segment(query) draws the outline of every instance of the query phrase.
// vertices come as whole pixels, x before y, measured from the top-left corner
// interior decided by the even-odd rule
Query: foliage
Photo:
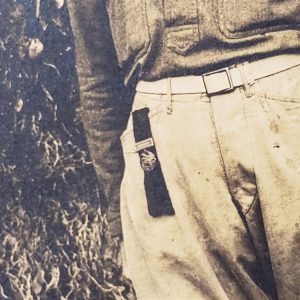
[[[114,261],[115,244],[109,235],[106,221],[101,212],[102,197],[98,187],[95,173],[90,160],[80,118],[80,109],[74,58],[74,50],[66,5],[61,1],[42,0],[36,18],[36,0],[0,0],[0,125],[0,206],[0,299],[135,299],[134,293],[130,284]]]

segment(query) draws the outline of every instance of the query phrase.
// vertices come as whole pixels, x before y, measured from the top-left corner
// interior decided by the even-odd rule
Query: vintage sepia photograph
[[[0,0],[0,300],[300,300],[300,0]]]

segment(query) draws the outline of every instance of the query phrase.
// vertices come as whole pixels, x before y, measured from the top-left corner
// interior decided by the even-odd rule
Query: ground
[[[0,0],[0,163],[0,244],[0,299],[26,300],[33,299],[98,299],[135,299],[129,280],[124,277],[121,270],[114,262],[115,249],[113,241],[110,237],[106,220],[102,212],[105,205],[89,155],[80,115],[80,105],[75,65],[73,40],[69,22],[66,4],[60,0],[18,0]]]

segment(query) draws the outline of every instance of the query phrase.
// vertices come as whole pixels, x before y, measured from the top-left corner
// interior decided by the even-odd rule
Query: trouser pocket
[[[157,102],[149,106],[145,105],[138,101],[135,101],[133,111],[126,130],[122,137],[123,150],[127,169],[131,169],[130,164],[134,164],[137,169],[141,171],[140,176],[143,176],[143,181],[138,183],[143,185],[144,190],[147,202],[148,214],[153,217],[157,217],[167,215],[174,215],[174,211],[167,187],[162,170],[154,139],[152,135],[151,127],[156,125],[159,121],[159,116],[161,109],[161,103]],[[133,161],[132,156],[136,156]],[[139,160],[139,166],[136,165]]]

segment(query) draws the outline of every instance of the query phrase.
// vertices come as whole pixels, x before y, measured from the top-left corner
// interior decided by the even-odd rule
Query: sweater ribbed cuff
[[[119,213],[112,213],[108,211],[107,214],[107,219],[109,227],[109,232],[111,237],[120,237],[121,239],[123,238],[122,231],[122,226],[121,219]]]

